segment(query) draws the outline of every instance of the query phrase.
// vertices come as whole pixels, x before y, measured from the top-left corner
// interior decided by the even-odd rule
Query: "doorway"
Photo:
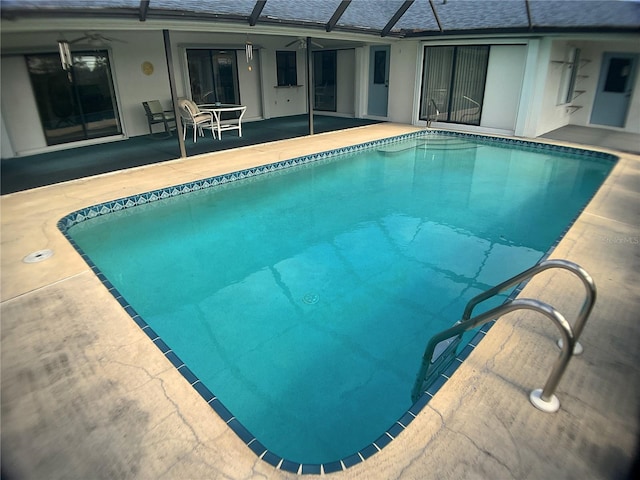
[[[596,94],[591,115],[590,123],[615,127],[625,127],[626,121],[634,86],[638,60],[638,54],[605,52],[603,58]]]
[[[389,65],[390,53],[390,46],[372,46],[370,50],[369,75],[368,115],[380,117],[386,117],[388,112]]]
[[[336,112],[336,106],[337,65],[337,52],[334,50],[325,50],[323,51],[317,51],[313,52],[313,60],[314,64],[313,71],[314,93],[314,110]]]
[[[114,91],[108,54],[104,51],[76,52],[72,53],[72,67],[67,71],[63,70],[59,54],[39,54],[26,56],[26,62],[47,145],[55,145],[120,134],[122,133]]]
[[[225,104],[240,104],[240,98],[236,50],[198,49],[186,49],[191,95],[192,100],[198,104],[219,102]]]
[[[480,125],[488,67],[489,52],[490,47],[485,44],[475,46],[447,46],[425,47],[420,115],[420,119],[472,125]]]

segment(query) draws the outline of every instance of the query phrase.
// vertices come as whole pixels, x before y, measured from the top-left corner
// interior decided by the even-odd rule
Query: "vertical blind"
[[[489,53],[489,46],[445,46],[441,47],[425,47],[420,118],[424,120],[430,120],[475,125],[479,125],[481,115]]]

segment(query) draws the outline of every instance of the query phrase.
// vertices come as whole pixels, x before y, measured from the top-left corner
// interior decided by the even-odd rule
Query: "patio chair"
[[[203,128],[210,128],[214,139],[216,136],[215,132],[216,124],[213,113],[209,112],[201,111],[195,103],[188,99],[183,98],[178,100],[179,110],[183,125],[183,140],[186,139],[186,135],[187,127],[191,126],[193,129],[193,137],[194,143],[197,142],[196,129],[200,135],[204,136]]]
[[[172,130],[176,128],[174,111],[164,110],[159,100],[149,100],[142,103],[146,114],[150,132],[150,134],[153,134],[153,125],[158,124],[164,124],[164,131],[169,135],[171,135]]]

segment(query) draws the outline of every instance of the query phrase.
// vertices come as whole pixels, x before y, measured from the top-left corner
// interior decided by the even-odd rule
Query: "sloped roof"
[[[474,32],[613,31],[640,31],[640,1],[634,0],[349,0],[107,0],[1,0],[2,19],[44,16],[103,16],[146,19],[209,20],[263,24],[276,24],[357,32],[400,37],[413,37]]]

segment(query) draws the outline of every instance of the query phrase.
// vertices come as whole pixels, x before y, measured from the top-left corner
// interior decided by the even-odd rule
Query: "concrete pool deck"
[[[1,200],[2,472],[8,479],[104,478],[193,479],[296,478],[257,458],[184,379],[113,298],[55,226],[59,219],[74,210],[120,197],[302,155],[418,130],[408,125],[382,124],[224,151],[82,179],[4,196]],[[543,387],[557,354],[554,326],[532,313],[514,313],[504,316],[404,432],[377,454],[343,472],[327,475],[335,479],[590,478],[627,478],[637,452],[640,414],[640,156],[619,152],[620,160],[608,179],[550,257],[578,262],[592,275],[598,288],[598,300],[581,338],[585,353],[572,359],[557,391],[562,406],[556,414],[544,414],[529,405],[529,390]],[[545,272],[527,285],[520,297],[536,297],[554,306],[572,323],[584,297],[583,285],[568,272]],[[24,256],[41,249],[52,249],[55,255],[42,263],[23,264]]]

